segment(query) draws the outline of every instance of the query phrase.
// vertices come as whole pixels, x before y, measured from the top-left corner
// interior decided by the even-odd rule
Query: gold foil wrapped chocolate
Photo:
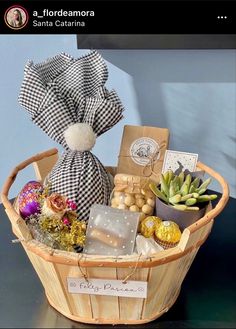
[[[181,232],[178,225],[175,222],[171,221],[163,221],[155,230],[155,238],[158,243],[166,249],[169,248],[176,246],[180,240],[181,236]]]
[[[142,221],[140,225],[140,231],[143,236],[147,238],[152,237],[155,231],[160,225],[162,221],[159,217],[154,216],[150,216],[148,217],[147,217],[143,220]]]

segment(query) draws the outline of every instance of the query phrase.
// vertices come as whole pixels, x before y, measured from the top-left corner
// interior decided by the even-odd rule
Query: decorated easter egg
[[[39,213],[40,211],[39,195],[42,193],[43,188],[42,184],[36,181],[30,181],[24,186],[19,194],[19,199],[18,197],[19,203],[19,210],[21,215],[24,219],[32,215]]]

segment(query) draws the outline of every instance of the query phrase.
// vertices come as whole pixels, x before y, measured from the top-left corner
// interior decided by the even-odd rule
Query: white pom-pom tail
[[[82,152],[91,150],[95,144],[96,140],[96,135],[93,131],[92,127],[89,125],[85,123],[77,123],[70,126],[65,130],[64,135],[67,144],[71,150],[76,151],[80,151]]]

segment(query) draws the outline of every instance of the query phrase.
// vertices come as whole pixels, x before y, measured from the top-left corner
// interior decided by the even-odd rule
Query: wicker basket
[[[48,301],[54,308],[67,317],[73,320],[86,323],[107,324],[139,324],[151,321],[159,317],[168,310],[175,302],[179,294],[182,283],[200,247],[207,238],[211,230],[215,217],[220,213],[226,204],[229,196],[228,186],[224,179],[217,173],[202,163],[198,162],[198,168],[205,171],[219,182],[223,190],[222,196],[214,209],[209,208],[205,216],[184,230],[180,242],[176,247],[162,251],[150,257],[141,256],[137,261],[137,256],[107,257],[88,255],[81,258],[81,254],[71,253],[52,249],[38,242],[32,238],[25,223],[8,199],[8,192],[15,179],[18,172],[30,164],[34,163],[37,179],[43,179],[57,160],[57,149],[53,149],[46,152],[36,155],[20,164],[16,167],[6,181],[2,193],[2,201],[12,225],[13,232],[19,238],[44,287]],[[85,273],[88,278],[119,279],[123,280],[127,275],[132,274],[129,280],[148,281],[148,286],[147,298],[132,298],[78,294],[70,294],[67,290],[67,277],[82,277]]]

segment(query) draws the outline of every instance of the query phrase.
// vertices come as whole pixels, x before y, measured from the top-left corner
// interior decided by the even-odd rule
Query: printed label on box
[[[117,173],[134,175],[148,178],[154,182],[159,183],[163,162],[165,151],[168,147],[169,135],[169,131],[167,128],[163,128],[146,126],[137,126],[125,125],[123,132],[122,140],[120,148],[118,164],[117,169]]]
[[[122,280],[98,279],[90,279],[89,278],[87,282],[84,278],[69,278],[68,276],[67,280],[68,288],[68,292],[74,294],[78,293],[82,294],[101,295],[114,296],[134,298],[147,298],[147,282],[141,281],[128,281],[124,283]]]
[[[132,159],[135,163],[139,165],[144,166],[151,162],[151,158],[154,162],[160,158],[160,151],[159,153],[160,148],[157,142],[151,138],[144,137],[138,139],[133,142],[130,148],[130,154]]]

